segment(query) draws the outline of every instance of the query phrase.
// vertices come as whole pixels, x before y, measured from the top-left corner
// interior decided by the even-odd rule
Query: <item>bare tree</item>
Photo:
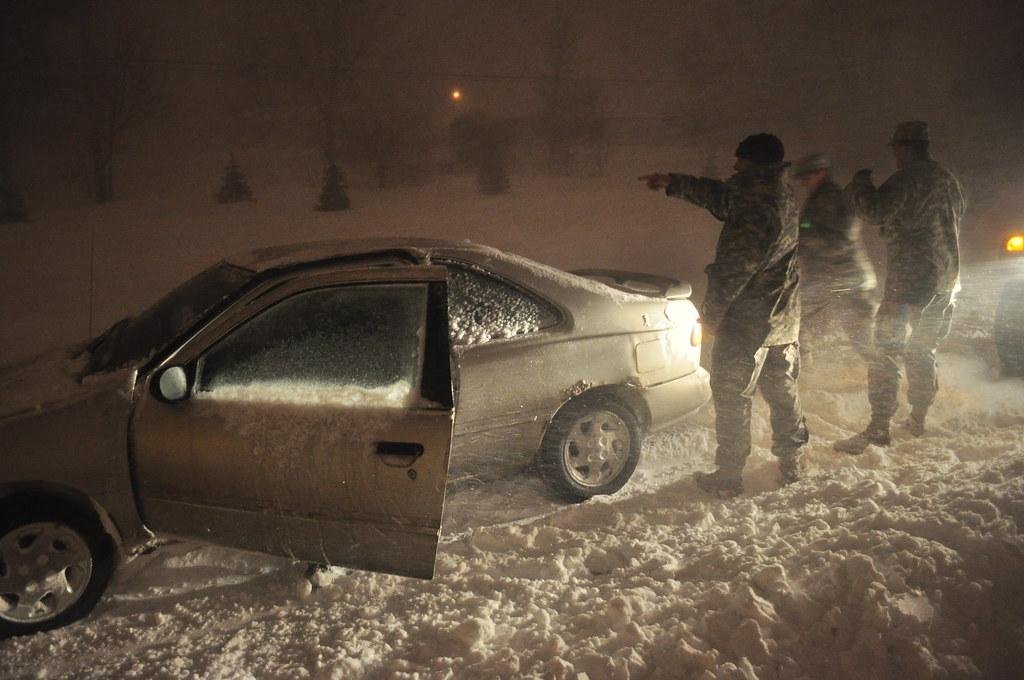
[[[351,79],[350,67],[356,53],[346,19],[352,3],[347,0],[303,0],[299,2],[286,3],[282,6],[285,16],[284,26],[287,30],[293,52],[308,83],[307,91],[313,99],[322,126],[320,143],[329,163],[337,159],[343,97]]]
[[[22,195],[14,176],[13,161],[13,145],[10,132],[10,125],[6,120],[0,123],[0,224],[28,221],[28,216]],[[0,113],[6,117],[7,113]]]
[[[601,94],[596,86],[572,75],[571,69],[574,56],[578,49],[577,43],[579,7],[574,0],[560,1],[555,5],[554,14],[546,45],[546,57],[548,76],[544,84],[543,98],[545,107],[541,122],[548,170],[558,174],[601,174],[604,170],[607,148],[605,117]]]
[[[576,41],[572,28],[575,13],[560,2],[556,7],[553,22],[546,47],[546,54],[549,80],[546,85],[543,131],[548,169],[559,174],[567,172],[571,164],[571,152],[569,144],[566,115],[567,86],[565,81],[572,51],[575,47]]]
[[[402,87],[395,72],[404,69],[417,53],[419,36],[413,34],[418,25],[409,18],[418,6],[401,0],[302,0],[275,6],[282,13],[290,50],[301,70],[305,86],[303,90],[310,98],[319,120],[318,142],[329,166],[350,163],[357,157],[367,158],[374,167],[380,188],[400,182],[402,176],[415,171],[406,161],[410,149],[424,146],[426,114],[409,104],[407,88]]]
[[[373,115],[367,125],[363,153],[372,166],[378,188],[384,189],[402,185],[414,184],[423,179],[430,170],[429,160],[435,137],[427,111],[403,104],[398,95],[384,93],[368,106]]]
[[[509,187],[509,176],[512,163],[511,149],[512,135],[508,122],[477,110],[461,115],[453,121],[451,128],[452,140],[457,162],[473,168],[477,174],[478,188],[481,194],[492,195],[504,193]]]
[[[157,65],[148,49],[150,41],[138,4],[127,0],[97,0],[83,6],[83,15],[80,25],[80,60],[79,89],[84,124],[86,128],[92,172],[94,197],[98,203],[106,203],[114,199],[114,159],[118,143],[126,131],[157,110],[162,99],[164,70]]]
[[[815,91],[815,100],[827,95],[828,83],[811,81],[816,71],[806,60],[807,45],[830,35],[821,25],[820,17],[809,14],[804,22],[793,22],[776,8],[766,3],[728,3],[713,2],[705,4],[701,20],[685,26],[679,37],[678,64],[681,87],[670,114],[676,121],[676,128],[682,139],[691,140],[726,127],[770,128],[776,121],[800,118],[803,114],[799,107],[806,105],[806,92]],[[779,87],[784,83],[798,90],[791,96],[780,96]],[[824,14],[833,11],[824,7],[812,10]],[[780,35],[786,35],[788,45],[780,42]],[[830,51],[825,45],[820,54],[827,55]]]
[[[0,224],[28,220],[23,197],[15,177],[16,126],[24,118],[29,89],[41,80],[41,67],[30,63],[30,35],[38,32],[34,22],[40,16],[39,5],[23,0],[11,0],[0,4]]]
[[[372,38],[383,35],[393,17],[385,0],[302,0],[280,5],[289,44],[306,82],[305,90],[311,98],[321,123],[320,144],[326,157],[336,159],[341,150],[344,122],[351,105],[358,97],[360,88],[367,76],[364,60],[372,49]]]

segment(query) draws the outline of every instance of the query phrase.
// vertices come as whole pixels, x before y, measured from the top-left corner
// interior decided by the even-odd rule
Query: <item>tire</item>
[[[581,502],[598,495],[612,494],[620,489],[632,475],[639,461],[642,437],[639,422],[633,411],[611,396],[581,396],[564,405],[548,426],[537,459],[537,468],[548,485],[562,497],[571,502]]]
[[[114,542],[93,514],[47,500],[19,504],[11,511],[13,505],[7,505],[0,520],[0,639],[58,628],[84,617],[92,610],[105,590],[114,568],[116,553]]]
[[[994,340],[1004,375],[1011,376],[1024,376],[1024,297],[1021,293],[1024,289],[1024,280],[1016,280],[1007,284],[1002,291],[996,313],[994,331]]]

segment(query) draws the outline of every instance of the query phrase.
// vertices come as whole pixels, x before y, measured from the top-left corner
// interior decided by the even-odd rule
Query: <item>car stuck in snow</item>
[[[597,270],[571,274],[484,246],[436,241],[377,240],[327,242],[265,249],[225,260],[195,276],[139,315],[119,322],[87,345],[7,369],[0,378],[0,636],[58,627],[85,615],[99,599],[119,557],[159,535],[176,536],[317,562],[426,578],[433,574],[447,480],[501,477],[532,466],[567,501],[616,492],[638,465],[642,434],[670,425],[706,402],[711,392],[700,359],[700,322],[686,285],[661,277]]]

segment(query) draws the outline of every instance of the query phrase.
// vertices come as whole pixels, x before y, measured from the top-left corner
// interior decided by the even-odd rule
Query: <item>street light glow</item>
[[[461,90],[456,88],[451,91],[451,96],[452,100],[457,101],[461,100],[462,96]]]

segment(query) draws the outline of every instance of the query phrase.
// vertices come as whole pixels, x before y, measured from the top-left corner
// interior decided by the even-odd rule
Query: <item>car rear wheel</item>
[[[565,405],[556,415],[545,434],[537,465],[542,477],[557,492],[569,501],[580,502],[597,495],[610,494],[619,490],[628,480],[634,471],[639,460],[641,445],[641,430],[636,416],[629,408],[613,398],[604,396],[578,398]]]
[[[106,587],[114,567],[115,551],[112,539],[94,518],[60,507],[31,507],[13,512],[0,523],[0,638],[52,629],[68,624],[87,615],[98,601]]]
[[[1024,279],[1008,283],[1002,292],[996,312],[994,338],[1004,374],[1012,376],[1024,376],[1024,296],[1020,295],[1024,287]]]

